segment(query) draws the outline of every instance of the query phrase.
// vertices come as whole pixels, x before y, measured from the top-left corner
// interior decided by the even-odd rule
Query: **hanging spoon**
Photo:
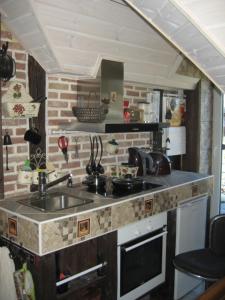
[[[89,136],[90,144],[90,148],[91,152],[89,161],[86,167],[86,173],[90,175],[92,174],[92,170],[93,154],[93,142],[91,136]]]
[[[103,153],[103,145],[102,141],[101,136],[98,136],[100,143],[100,150],[101,148],[100,152],[100,156],[98,164],[96,168],[96,171],[101,174],[104,174],[104,169],[102,165],[101,166],[101,161]]]
[[[94,148],[94,143],[96,146],[96,151],[94,156],[94,150],[93,153],[93,160],[92,169],[95,174],[97,170],[96,161],[98,154],[98,150],[99,146],[97,137],[96,135],[93,139],[93,150]]]

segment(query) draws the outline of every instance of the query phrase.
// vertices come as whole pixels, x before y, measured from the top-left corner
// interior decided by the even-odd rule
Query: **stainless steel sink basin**
[[[51,193],[47,194],[46,198],[42,199],[40,199],[38,195],[32,197],[28,199],[20,200],[18,202],[24,205],[43,211],[49,212],[53,212],[70,208],[85,205],[90,203],[94,201],[93,200],[65,194],[58,192],[54,192],[56,193]]]

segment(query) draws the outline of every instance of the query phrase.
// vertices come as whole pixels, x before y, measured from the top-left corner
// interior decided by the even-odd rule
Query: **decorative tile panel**
[[[8,215],[5,211],[0,211],[0,235],[6,236],[8,232],[8,227],[7,223]]]
[[[156,193],[154,196],[153,213],[153,215],[176,207],[177,205],[177,195],[170,190],[168,191],[163,192],[159,193]]]
[[[76,239],[77,234],[76,233],[77,229],[76,224],[76,218],[74,217],[70,217],[65,220],[61,221],[55,221],[59,224],[58,225],[62,238],[63,242],[68,244],[69,245],[74,243]]]
[[[140,198],[139,200],[128,201],[112,206],[112,228],[113,230],[119,228],[135,221],[138,216],[136,214],[136,218],[135,219],[135,215],[139,207]],[[141,198],[141,201],[143,201],[143,198]],[[135,203],[132,202],[135,201]]]
[[[199,190],[199,194],[207,193],[210,192],[210,193],[213,192],[213,181],[211,180],[202,180],[198,182]]]
[[[39,254],[39,235],[38,224],[26,219],[18,217],[0,210],[0,235],[1,235],[7,238],[12,238],[13,241],[18,244],[22,244],[23,247],[37,254]],[[16,222],[16,232],[10,234],[9,231],[9,220],[15,220]]]
[[[171,193],[176,195],[176,201],[178,202],[183,200],[188,199],[192,197],[191,184],[186,184],[188,185],[184,185],[176,187],[170,190],[170,194]]]
[[[17,235],[17,239],[18,243],[22,243],[22,246],[36,253],[39,253],[39,235],[38,224],[32,222],[25,219],[19,218],[17,220],[17,228],[18,230]]]
[[[119,204],[112,206],[112,230],[117,229],[130,223],[140,220],[149,216],[152,214],[152,210],[146,210],[145,201],[145,200],[153,198],[150,196],[145,196],[147,197],[143,197],[136,199],[132,200]]]
[[[58,220],[42,224],[41,228],[42,234],[42,247],[41,251],[43,254],[49,252],[68,246],[74,244],[76,240],[76,229],[77,231],[76,222],[77,218],[75,217],[70,217],[60,220]]]
[[[210,177],[169,188],[163,191],[159,191],[140,197],[136,199],[126,200],[122,202],[112,203],[110,207],[95,209],[95,210],[56,220],[50,220],[44,223],[40,223],[41,232],[38,231],[38,224],[32,222],[19,216],[16,217],[13,215],[0,210],[0,233],[4,236],[8,237],[8,218],[16,218],[17,222],[17,236],[13,237],[16,243],[23,243],[23,246],[31,251],[43,255],[98,236],[120,228],[126,225],[159,213],[176,208],[179,202],[207,193],[211,195],[213,191],[213,177]],[[41,241],[40,246],[38,243],[41,236]]]
[[[97,211],[93,214],[91,226],[91,235],[96,235],[105,233],[111,231],[112,227],[112,216],[111,207],[107,207],[109,208],[102,209],[98,211]]]

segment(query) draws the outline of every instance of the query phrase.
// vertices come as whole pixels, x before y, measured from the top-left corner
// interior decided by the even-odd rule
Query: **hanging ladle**
[[[86,166],[86,170],[87,174],[91,175],[92,173],[93,156],[93,142],[91,136],[89,136],[90,144],[90,148],[91,152],[89,161],[87,165]]]
[[[92,172],[96,174],[97,172],[96,160],[98,155],[98,149],[99,147],[98,140],[97,136],[94,136],[93,141],[93,157],[92,168]],[[94,146],[95,144],[96,146],[96,151],[95,153]]]
[[[100,152],[100,156],[98,164],[96,168],[96,172],[100,174],[104,174],[104,169],[102,165],[101,166],[101,161],[103,153],[103,145],[102,141],[101,136],[97,137],[99,138],[100,144],[100,150],[101,148]]]

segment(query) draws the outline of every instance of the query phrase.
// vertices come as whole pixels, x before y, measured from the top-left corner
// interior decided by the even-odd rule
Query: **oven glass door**
[[[126,294],[156,276],[162,273],[162,263],[163,241],[163,236],[165,233],[162,228],[132,241],[122,245],[121,248],[121,288],[120,286],[121,296]]]

